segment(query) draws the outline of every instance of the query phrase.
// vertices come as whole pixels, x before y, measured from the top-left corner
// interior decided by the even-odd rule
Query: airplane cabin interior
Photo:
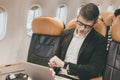
[[[98,19],[96,23],[93,27],[99,34],[107,39],[107,49],[106,47],[107,53],[107,59],[104,71],[102,76],[94,77],[96,78],[92,78],[89,80],[120,80],[120,16],[118,21],[113,24],[113,20],[114,12],[116,9],[120,9],[120,0],[0,0],[0,80],[28,80],[33,80],[28,76],[30,75],[26,75],[24,69],[22,65],[22,62],[26,62],[36,64],[35,66],[41,65],[47,68],[49,67],[48,63],[51,57],[53,57],[57,48],[58,47],[61,34],[64,30],[69,30],[73,28],[76,28],[77,23],[76,22],[77,16],[84,5],[88,3],[93,3],[97,5],[100,13]],[[73,79],[54,79],[57,80],[75,80]],[[51,80],[52,78],[46,79],[48,78],[44,78],[47,80]],[[32,71],[34,72],[34,68]],[[12,79],[11,77],[15,77]],[[17,75],[19,78],[17,79]],[[34,75],[36,74],[31,74]]]

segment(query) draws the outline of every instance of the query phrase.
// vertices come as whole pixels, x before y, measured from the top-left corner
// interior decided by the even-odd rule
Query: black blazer
[[[93,28],[89,34],[88,34],[83,43],[80,50],[79,51],[78,59],[77,60],[77,64],[69,63],[69,74],[74,75],[76,75],[80,77],[80,80],[89,80],[91,78],[99,76],[102,72],[104,68],[106,61],[106,55],[107,57],[106,49],[107,39],[98,33],[97,33]],[[64,61],[66,53],[66,52],[71,41],[73,37],[73,34],[75,29],[69,29],[71,30],[66,30],[62,33],[58,49],[57,48],[56,54],[58,57]]]

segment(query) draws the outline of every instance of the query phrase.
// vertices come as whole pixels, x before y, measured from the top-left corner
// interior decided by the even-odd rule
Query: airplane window
[[[2,7],[0,7],[0,39],[1,41],[4,37],[6,33],[6,29],[7,19],[7,14],[4,8]]]
[[[60,19],[66,24],[67,18],[67,14],[68,12],[67,11],[68,9],[66,5],[64,4],[63,4],[59,6],[57,10],[56,17]]]
[[[81,9],[85,4],[86,3],[82,2],[81,5],[77,10],[77,14],[78,16]]]
[[[120,8],[120,4],[119,7],[117,8]]]
[[[27,25],[27,34],[30,36],[32,36],[32,32],[33,34],[32,30],[32,26],[31,23],[32,25],[32,20],[37,17],[42,15],[42,11],[40,5],[36,4],[32,5],[32,6],[28,12]]]
[[[77,14],[78,16],[81,8],[80,6],[77,10]]]
[[[109,4],[107,11],[114,11],[114,8],[112,4],[110,6]]]
[[[98,5],[99,10],[101,13],[101,5]]]

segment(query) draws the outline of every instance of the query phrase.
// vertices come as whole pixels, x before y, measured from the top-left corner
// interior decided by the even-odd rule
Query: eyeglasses
[[[76,21],[79,26],[84,26],[84,28],[89,29],[91,29],[93,25],[87,25],[78,20]]]

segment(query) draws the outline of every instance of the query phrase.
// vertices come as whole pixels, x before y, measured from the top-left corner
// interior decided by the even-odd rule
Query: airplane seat
[[[100,19],[104,22],[106,26],[111,26],[112,24],[112,20],[113,22],[112,17],[114,16],[114,12],[110,11],[107,11],[100,13],[99,18]]]
[[[107,12],[104,12],[100,13],[98,20],[98,21],[94,26],[95,30],[100,33],[105,37],[108,37],[108,33],[110,29],[111,24],[112,26],[112,22],[113,18],[112,20],[113,14],[113,12],[105,11]]]
[[[106,37],[107,31],[106,25],[102,22],[104,21],[101,21],[99,18],[97,22],[94,26],[94,29],[102,35],[102,36]]]
[[[120,80],[120,25],[119,27],[120,23],[120,22],[113,24],[111,29],[111,33],[112,41],[111,40],[108,52],[108,56],[105,70],[103,78],[103,80]]]
[[[32,22],[32,28],[33,32],[30,45],[28,53],[28,57],[27,61],[33,63],[42,65],[47,66],[48,66],[48,62],[51,57],[53,56],[56,49],[58,45],[59,40],[61,32],[64,30],[64,25],[62,21],[56,18],[46,17],[39,17],[35,18]]]
[[[76,18],[71,20],[70,20],[67,25],[66,28],[67,29],[75,28],[77,23],[76,22]]]
[[[103,11],[100,15],[101,19],[105,24],[107,27],[107,34],[106,35],[108,40],[107,49],[107,51],[111,40],[111,33],[110,32],[113,20],[114,12],[108,11],[104,12]]]

